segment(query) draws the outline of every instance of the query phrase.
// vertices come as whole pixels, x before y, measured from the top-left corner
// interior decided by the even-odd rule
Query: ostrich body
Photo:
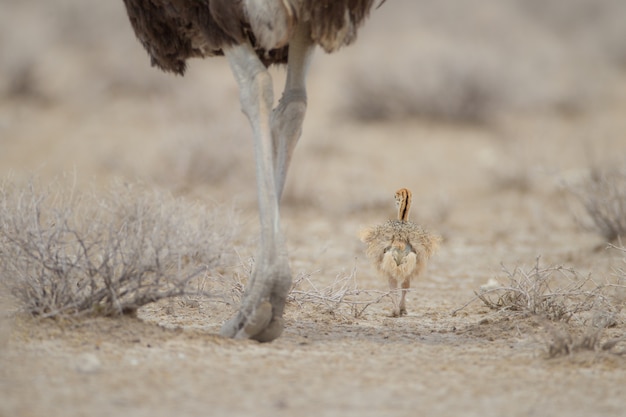
[[[367,244],[366,254],[372,261],[377,269],[388,280],[393,305],[392,316],[396,317],[407,314],[405,303],[406,293],[410,287],[410,280],[418,276],[426,265],[427,261],[437,249],[441,239],[439,236],[429,233],[418,225],[409,221],[409,214],[411,203],[411,192],[405,188],[396,191],[395,197],[398,210],[398,220],[390,220],[383,224],[364,230],[361,234],[361,240]],[[401,288],[399,302],[398,295],[399,286]]]
[[[305,79],[314,48],[318,44],[328,53],[354,41],[358,28],[369,13],[374,0],[124,0],[129,18],[136,34],[151,57],[152,64],[166,71],[184,74],[187,58],[223,55],[227,58],[239,87],[242,110],[248,118],[253,131],[256,165],[258,199],[261,228],[260,245],[254,271],[250,279],[238,313],[223,325],[221,334],[230,337],[271,341],[282,333],[284,303],[291,285],[291,276],[284,239],[280,225],[279,205],[292,153],[299,138],[307,104]],[[266,68],[271,64],[287,64],[286,85],[277,107],[272,110],[274,102],[272,80]]]

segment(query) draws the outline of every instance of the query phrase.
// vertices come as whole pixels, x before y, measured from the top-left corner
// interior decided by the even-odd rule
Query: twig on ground
[[[383,298],[388,297],[391,293],[374,290],[366,290],[358,287],[356,279],[356,265],[349,274],[338,274],[330,285],[320,288],[311,279],[311,274],[302,274],[296,279],[288,296],[288,301],[296,304],[301,307],[305,304],[309,304],[323,305],[329,312],[342,314],[342,306],[349,307],[350,316],[357,318],[362,317],[365,311],[369,306],[379,303]]]

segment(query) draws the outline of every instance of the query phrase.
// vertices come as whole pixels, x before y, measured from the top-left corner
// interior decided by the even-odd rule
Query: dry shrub
[[[583,351],[599,352],[603,351],[618,354],[622,354],[626,353],[622,350],[615,349],[621,342],[626,341],[626,337],[620,337],[603,340],[603,336],[606,327],[601,324],[588,326],[584,330],[581,334],[576,334],[571,327],[563,326],[554,326],[546,322],[544,325],[547,331],[543,338],[547,348],[547,354],[549,358],[561,357]]]
[[[606,241],[611,242],[615,241],[622,237],[626,237],[626,169],[622,166],[605,168],[596,168],[592,169],[589,176],[578,186],[569,188],[584,206],[591,222],[582,222],[585,227],[597,231]]]
[[[540,267],[539,256],[531,269],[518,268],[511,271],[503,267],[506,277],[490,283],[475,292],[475,297],[467,303],[454,311],[453,315],[478,299],[485,305],[508,318],[512,316],[520,318],[528,317],[540,324],[544,331],[539,334],[547,349],[547,355],[551,358],[573,354],[581,351],[606,352],[623,355],[626,351],[616,349],[626,338],[617,331],[618,337],[607,338],[605,334],[607,329],[617,327],[624,320],[619,316],[626,296],[626,270],[622,268],[615,269],[615,279],[599,285],[589,275],[582,277],[574,270],[560,266],[552,267]],[[626,249],[621,247],[613,248],[626,254]]]
[[[530,315],[539,316],[552,321],[568,322],[575,316],[583,312],[596,311],[614,311],[608,292],[610,286],[596,284],[590,276],[582,277],[574,270],[560,266],[552,267],[540,267],[539,256],[533,267],[528,270],[518,267],[510,271],[503,266],[503,270],[506,275],[505,282],[484,287],[475,292],[476,298],[471,301],[478,299],[491,309],[525,316]]]
[[[618,315],[624,300],[626,273],[618,269],[617,282],[599,285],[591,279],[590,275],[582,277],[574,270],[560,266],[552,267],[541,267],[538,256],[533,267],[528,269],[518,267],[511,271],[503,267],[506,276],[504,280],[488,284],[475,293],[476,297],[452,313],[454,314],[476,300],[481,300],[485,306],[501,314],[538,319],[544,331],[538,335],[543,341],[549,358],[571,355],[582,351],[624,353],[614,348],[626,338],[618,337],[607,340],[603,338],[605,329],[616,326],[619,322]]]
[[[161,299],[205,290],[204,286],[189,286],[209,274],[215,274],[228,260],[235,223],[231,212],[220,209],[210,209],[133,185],[113,185],[102,196],[78,191],[75,187],[67,187],[60,183],[45,186],[35,181],[25,184],[8,181],[0,184],[0,282],[17,300],[18,306],[26,312],[43,317],[68,316],[89,314],[112,315],[132,313],[141,306]]]
[[[379,303],[383,298],[388,297],[391,293],[374,290],[366,290],[358,287],[356,279],[356,267],[348,274],[342,273],[338,274],[330,285],[323,287],[319,287],[311,278],[311,274],[302,274],[295,279],[290,292],[286,301],[296,304],[300,307],[306,304],[310,304],[323,306],[328,312],[334,315],[347,316],[358,318],[362,317],[365,311],[369,306]]]
[[[606,284],[602,290],[605,295],[599,308],[594,308],[590,320],[586,321],[582,332],[573,327],[560,324],[543,323],[547,333],[544,336],[548,357],[552,358],[576,353],[581,351],[604,352],[620,355],[626,354],[623,344],[626,338],[621,331],[617,332],[618,336],[606,338],[605,334],[610,327],[614,327],[618,324],[617,315],[620,311],[626,297],[626,269],[618,268],[614,271],[617,278],[614,284]],[[626,255],[626,248],[612,246],[613,249]]]

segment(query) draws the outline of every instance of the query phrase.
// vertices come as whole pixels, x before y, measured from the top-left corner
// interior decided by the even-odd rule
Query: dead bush
[[[591,170],[589,176],[578,185],[568,187],[582,204],[583,204],[590,221],[582,221],[583,227],[597,231],[607,242],[613,242],[622,237],[626,237],[626,168],[621,166],[604,168],[597,167]]]
[[[497,280],[475,292],[475,298],[470,301],[481,300],[488,308],[501,312],[509,312],[515,314],[540,316],[552,321],[569,322],[572,318],[580,313],[592,311],[605,311],[609,312],[614,310],[608,292],[609,286],[599,285],[592,280],[590,276],[580,277],[575,270],[561,266],[551,267],[541,267],[538,256],[533,267],[527,270],[517,267],[511,271],[503,266],[503,270],[506,276],[503,280]],[[455,313],[466,307],[469,303],[454,312]]]
[[[585,321],[585,326],[582,331],[577,331],[576,327],[559,324],[544,323],[545,333],[544,338],[547,349],[547,355],[551,358],[573,354],[581,351],[604,352],[620,355],[626,354],[625,344],[626,336],[617,331],[618,337],[606,337],[607,329],[616,326],[618,322],[617,317],[626,298],[626,270],[622,268],[616,268],[615,273],[617,279],[615,283],[606,284],[605,288],[608,295],[605,299],[609,304],[594,310],[590,320]],[[626,255],[626,248],[612,246],[613,249]]]
[[[548,357],[552,358],[570,355],[583,351],[600,352],[607,352],[620,355],[626,353],[626,351],[617,349],[621,342],[626,341],[625,336],[611,338],[607,340],[603,337],[608,323],[600,321],[594,320],[596,323],[589,325],[581,332],[577,332],[570,326],[560,325],[559,327],[549,323],[544,323],[545,332],[543,337],[547,350]]]
[[[164,298],[207,290],[203,285],[189,285],[209,274],[217,274],[228,260],[235,223],[231,211],[216,208],[211,209],[134,185],[114,185],[101,194],[82,192],[58,182],[45,186],[36,181],[25,184],[6,180],[0,186],[0,283],[16,298],[19,308],[31,314],[44,317],[69,316],[88,314],[115,315],[131,313],[141,306]]]

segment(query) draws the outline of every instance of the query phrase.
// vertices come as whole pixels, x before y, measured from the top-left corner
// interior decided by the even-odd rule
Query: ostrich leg
[[[284,241],[280,228],[278,200],[275,183],[274,166],[274,152],[270,121],[273,102],[273,90],[271,77],[250,44],[244,43],[225,50],[224,52],[229,61],[233,73],[239,85],[242,110],[248,117],[253,131],[256,165],[258,202],[261,227],[260,246],[254,270],[246,289],[239,312],[222,326],[221,334],[228,337],[241,338],[251,338],[263,341],[271,341],[282,334],[283,324],[282,313],[286,296],[291,283],[291,279]]]
[[[249,44],[238,45],[224,51],[239,85],[242,109],[250,121],[254,136],[258,198],[261,228],[260,246],[254,271],[248,284],[239,312],[222,326],[221,334],[228,337],[255,339],[261,341],[270,341],[281,335],[284,326],[282,316],[286,297],[292,284],[284,238],[280,229],[279,202],[290,158],[301,131],[301,126],[306,106],[306,94],[304,90],[304,80],[311,47],[309,42],[300,41],[297,45],[306,45],[303,49],[290,45],[289,67],[285,92],[277,109],[272,114],[273,92],[271,77]],[[306,39],[302,31],[298,30],[298,38]]]
[[[303,122],[307,106],[306,81],[307,72],[314,49],[314,46],[310,38],[310,25],[302,24],[296,27],[293,37],[290,41],[286,83],[279,104],[272,114],[271,124],[274,147],[274,165],[276,180],[276,186],[278,201],[280,202],[285,183],[287,173],[293,152],[301,134]]]

